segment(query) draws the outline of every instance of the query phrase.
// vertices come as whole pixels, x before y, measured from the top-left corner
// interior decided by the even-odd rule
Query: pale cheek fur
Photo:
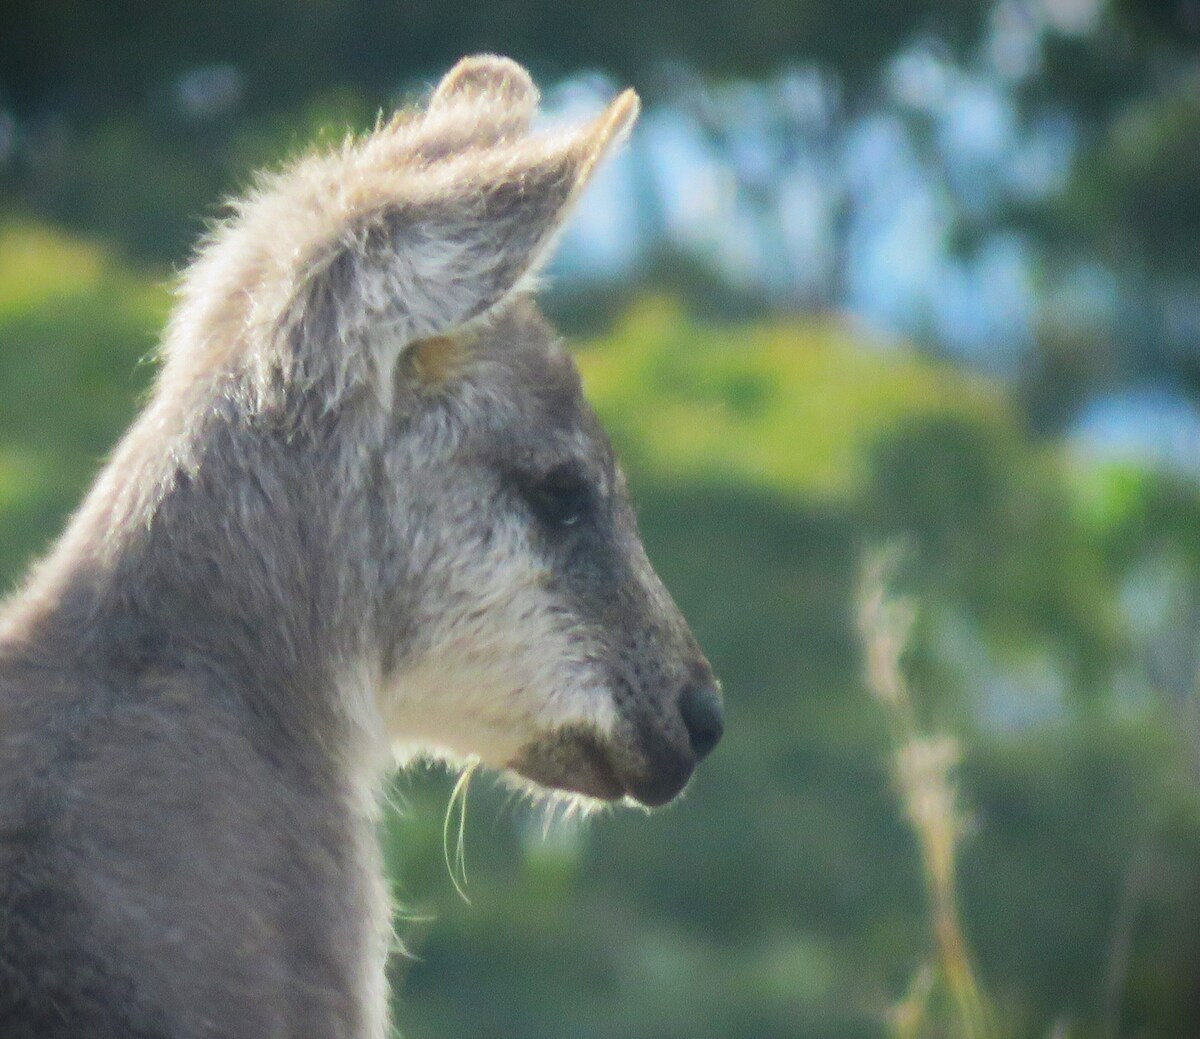
[[[546,590],[544,566],[530,554],[512,529],[498,548],[470,566],[459,565],[446,581],[456,592],[449,598],[460,606],[427,617],[427,637],[417,658],[384,682],[381,708],[389,732],[409,742],[420,742],[455,758],[477,757],[486,764],[502,768],[531,740],[563,727],[584,727],[603,737],[612,734],[617,717],[611,691],[592,662],[599,654],[583,626]]]

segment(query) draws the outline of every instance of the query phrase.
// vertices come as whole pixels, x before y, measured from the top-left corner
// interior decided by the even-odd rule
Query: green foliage
[[[140,362],[150,354],[168,305],[166,289],[130,275],[101,247],[62,236],[35,224],[0,226],[0,531],[0,575],[10,580],[61,525],[63,513],[75,504],[94,471],[98,457],[113,444],[127,422],[137,395],[148,380],[150,368]]]
[[[856,342],[847,329],[830,323],[783,321],[746,327],[703,327],[685,319],[678,305],[667,299],[648,299],[633,308],[604,342],[580,357],[589,392],[603,410],[623,454],[636,458],[637,469],[663,479],[745,484],[792,498],[846,499],[861,487],[879,434],[909,419],[962,418],[1002,423],[1006,417],[997,391],[948,367],[919,360],[906,349]]]
[[[399,778],[384,840],[404,911],[397,929],[418,958],[396,958],[397,1018],[412,1039],[449,1035],[779,1039],[877,1036],[933,948],[917,846],[888,780],[888,727],[864,687],[852,605],[863,549],[900,535],[908,547],[901,583],[919,605],[907,667],[922,729],[954,732],[962,749],[957,796],[969,819],[957,865],[964,930],[1008,1036],[1046,1036],[1055,1022],[1076,1038],[1120,1032],[1185,1038],[1200,1030],[1193,994],[1200,963],[1200,809],[1187,686],[1147,667],[1171,635],[1195,642],[1178,590],[1200,587],[1199,505],[1193,492],[1137,471],[1086,469],[1055,445],[1029,441],[1001,390],[918,358],[902,347],[866,343],[832,322],[705,327],[662,298],[643,301],[580,355],[589,390],[627,458],[649,551],[727,685],[729,734],[679,806],[651,817],[623,811],[584,827],[543,827],[541,816],[477,779],[466,828],[470,907],[455,894],[443,856],[443,815],[452,781],[438,774]],[[168,295],[97,248],[24,224],[0,230],[0,575],[10,581],[48,540],[136,406]]]
[[[381,96],[403,79],[448,65],[464,53],[485,50],[509,54],[527,63],[573,68],[602,66],[633,76],[644,75],[664,56],[735,74],[770,70],[800,54],[819,56],[853,72],[873,71],[896,42],[935,24],[959,40],[973,39],[986,11],[951,0],[927,0],[896,6],[856,0],[837,8],[811,0],[748,0],[740,5],[666,2],[650,6],[612,0],[607,4],[566,5],[550,0],[529,0],[520,4],[482,4],[468,0],[444,0],[436,5],[365,0],[212,0],[205,4],[165,4],[136,0],[99,4],[78,0],[9,0],[0,51],[5,84],[22,110],[36,108],[47,96],[81,94],[78,106],[90,114],[130,110],[145,96],[165,89],[172,76],[205,62],[229,61],[246,70],[259,105],[286,108],[327,83],[340,83]]]
[[[1084,165],[1071,200],[1077,225],[1095,235],[1096,252],[1117,265],[1135,256],[1145,271],[1161,267],[1175,278],[1191,276],[1200,260],[1200,207],[1197,203],[1197,175],[1200,171],[1200,92],[1194,88],[1130,104],[1106,131],[1094,160]]]

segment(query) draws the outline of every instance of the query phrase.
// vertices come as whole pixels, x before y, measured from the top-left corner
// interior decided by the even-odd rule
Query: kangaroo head
[[[217,233],[189,272],[168,342],[159,398],[194,398],[197,414],[232,413],[240,426],[282,444],[272,457],[301,455],[311,500],[295,500],[333,545],[311,568],[344,571],[336,606],[317,604],[358,625],[354,651],[371,658],[374,715],[397,747],[479,760],[550,789],[656,805],[674,798],[723,731],[720,690],[691,632],[645,556],[620,468],[582,391],[574,363],[529,299],[530,287],[570,209],[602,157],[626,136],[637,115],[637,98],[627,91],[591,124],[541,133],[530,129],[539,98],[526,72],[506,59],[467,58],[448,74],[423,110],[401,116],[333,154],[311,157],[266,180]]]
[[[441,314],[427,333],[399,346],[384,492],[398,572],[392,575],[393,605],[382,614],[381,640],[395,639],[381,691],[382,707],[395,737],[515,771],[540,785],[609,800],[627,796],[657,805],[675,796],[722,733],[718,685],[687,625],[645,556],[624,480],[604,431],[584,398],[575,365],[522,289],[546,257],[547,248],[599,159],[627,132],[636,116],[637,99],[627,92],[590,126],[545,139],[525,134],[537,97],[524,71],[496,59],[463,62],[441,83],[425,119],[459,127],[464,153],[445,142],[432,149],[462,167],[441,189],[420,248],[434,270],[423,285],[396,285],[396,304],[413,295],[430,300]],[[484,129],[461,129],[463,119]]]
[[[689,629],[645,556],[624,481],[606,436],[583,396],[574,364],[529,301],[515,301],[484,328],[456,339],[419,344],[402,363],[401,379],[414,379],[420,401],[394,429],[388,460],[395,474],[383,482],[385,516],[400,518],[388,526],[399,571],[392,576],[393,602],[382,615],[380,639],[394,641],[382,689],[382,707],[396,738],[510,769],[544,786],[610,799],[629,795],[649,805],[673,798],[722,733],[718,686]]]

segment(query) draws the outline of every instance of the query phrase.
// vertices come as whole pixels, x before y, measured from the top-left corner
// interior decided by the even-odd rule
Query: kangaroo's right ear
[[[431,97],[427,111],[426,120],[443,113],[465,108],[470,113],[486,113],[487,118],[501,124],[527,130],[537,110],[539,94],[528,72],[513,60],[493,55],[479,55],[462,59],[443,77]]]
[[[391,124],[382,128],[361,144],[362,159],[367,162],[400,163],[419,161],[427,163],[469,150],[489,147],[504,141],[513,141],[527,134],[537,113],[540,95],[527,71],[509,59],[493,55],[479,55],[462,59],[445,75],[431,95],[426,108],[416,113],[403,110],[397,113]]]

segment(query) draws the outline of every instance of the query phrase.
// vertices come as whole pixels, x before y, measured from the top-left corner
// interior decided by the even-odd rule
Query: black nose
[[[724,725],[724,715],[719,687],[713,679],[690,683],[683,691],[680,702],[680,709],[693,752],[698,762],[710,753],[722,737]]]

